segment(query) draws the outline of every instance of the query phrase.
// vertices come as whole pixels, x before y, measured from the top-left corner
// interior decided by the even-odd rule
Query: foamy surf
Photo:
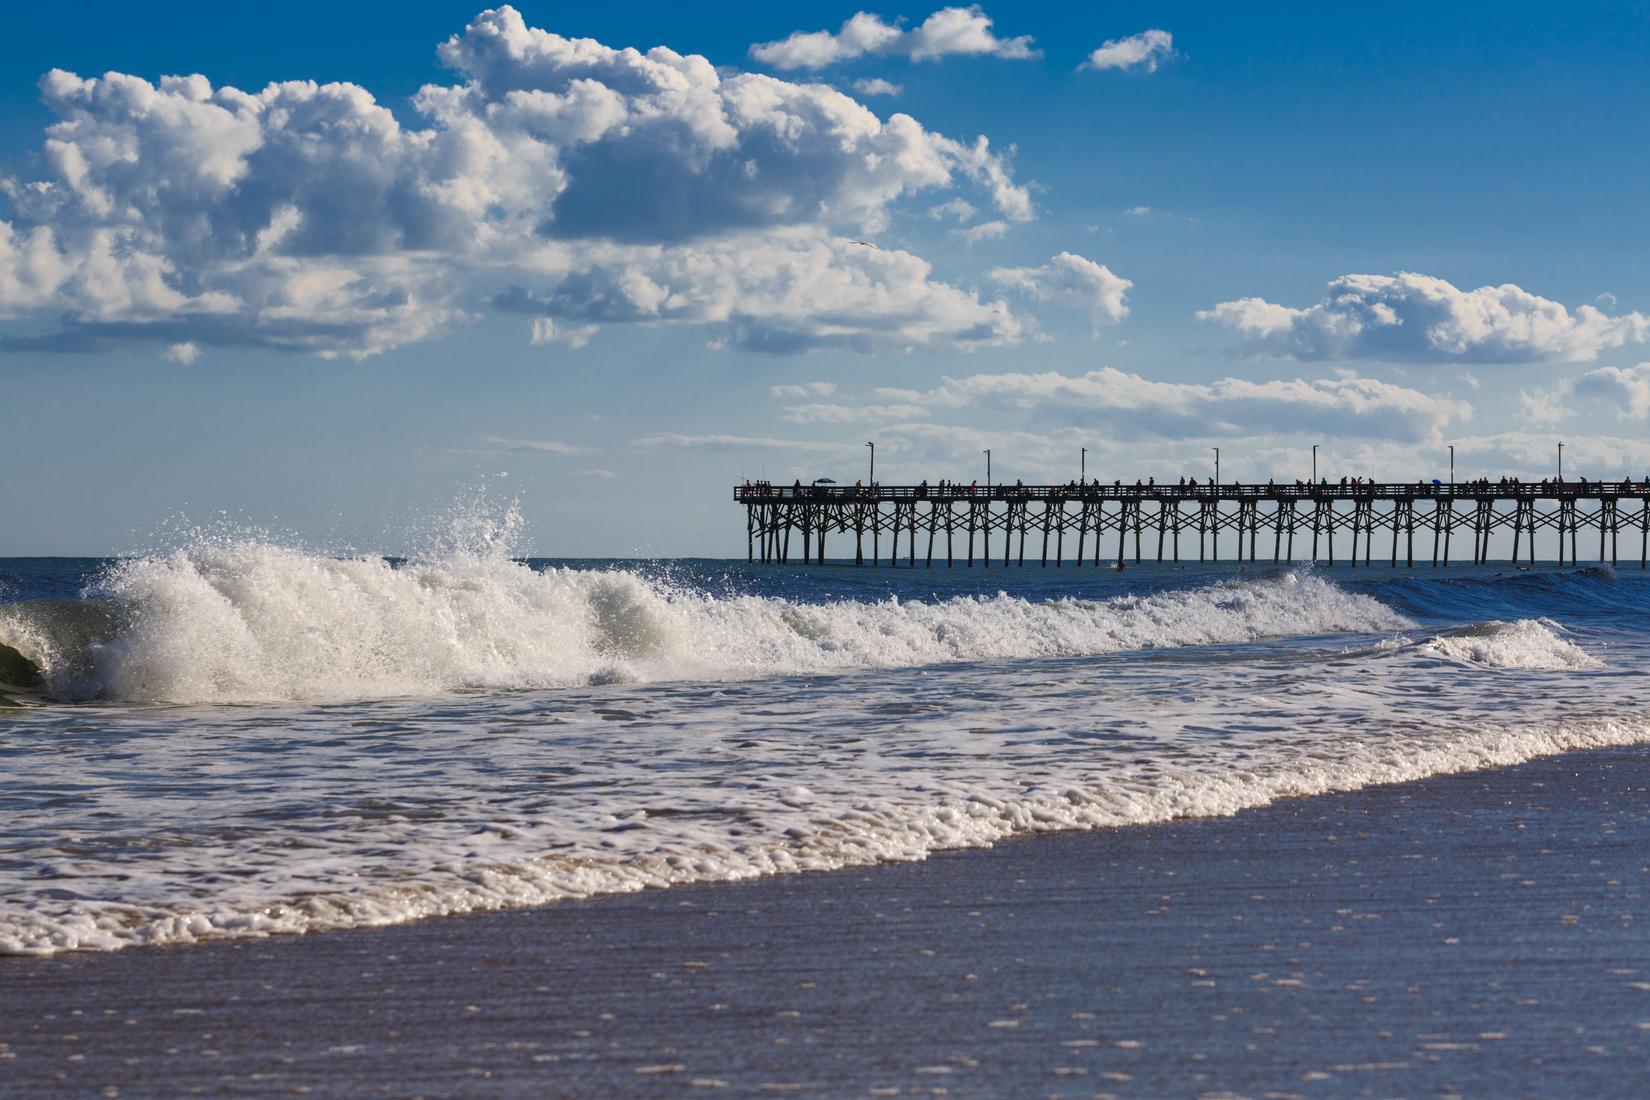
[[[0,952],[41,954],[346,928],[630,890],[903,860],[1028,834],[1223,814],[1285,798],[1522,762],[1537,755],[1650,739],[1642,682],[1650,642],[1639,629],[1650,592],[1636,577],[1585,574],[1403,578],[1293,571],[1261,578],[1134,571],[955,573],[747,569],[733,563],[679,563],[668,570],[531,568],[504,553],[508,523],[461,550],[433,550],[404,563],[326,556],[251,538],[208,539],[64,577],[62,567],[0,610],[0,643],[16,656],[1,678],[38,698],[99,700],[98,707],[45,705],[5,711],[1,774]],[[91,599],[36,601],[84,586]]]
[[[32,663],[47,694],[59,699],[157,703],[336,701],[432,695],[458,691],[826,674],[968,661],[1090,656],[1129,650],[1229,643],[1270,637],[1397,630],[1411,624],[1378,602],[1307,573],[1215,583],[1190,590],[1098,600],[1063,598],[1035,601],[1005,594],[918,600],[800,602],[767,596],[721,596],[624,571],[537,570],[497,554],[457,554],[399,565],[377,558],[338,559],[255,541],[202,544],[117,564],[78,613],[60,603],[11,605],[0,612],[0,643]]]
[[[781,834],[752,843],[687,836],[619,860],[598,850],[531,853],[533,832],[504,828],[467,838],[460,846],[426,852],[430,868],[419,876],[374,886],[303,890],[302,894],[166,909],[124,903],[33,904],[0,915],[0,954],[38,955],[381,926],[432,917],[524,907],[613,893],[916,860],[946,849],[988,846],[1018,836],[1228,815],[1286,798],[1341,792],[1473,770],[1508,766],[1563,752],[1650,741],[1650,723],[1594,720],[1541,728],[1492,728],[1384,742],[1349,739],[1329,752],[1311,752],[1289,761],[1206,771],[1141,768],[1088,783],[1056,784],[1011,796],[980,795],[934,803],[871,801],[840,807],[823,806],[806,788],[776,794],[775,807],[793,822]]]
[[[1455,661],[1497,669],[1549,670],[1603,668],[1605,663],[1562,635],[1563,626],[1549,620],[1524,619],[1511,622],[1494,621],[1466,626],[1428,640],[1422,646],[1427,650]]]

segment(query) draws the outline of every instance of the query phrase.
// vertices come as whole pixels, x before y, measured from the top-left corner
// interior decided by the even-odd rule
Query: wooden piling
[[[1504,481],[1493,486],[1479,481],[1460,488],[1402,484],[1221,486],[1060,486],[999,489],[992,493],[928,487],[838,490],[820,486],[736,490],[735,499],[746,506],[746,562],[792,564],[792,537],[800,541],[799,564],[824,564],[832,531],[854,534],[854,563],[865,564],[867,527],[870,535],[870,562],[880,563],[880,537],[885,528],[893,535],[888,566],[915,567],[920,530],[928,533],[923,563],[932,568],[940,526],[946,529],[946,565],[955,566],[958,505],[968,528],[967,565],[992,566],[993,534],[1002,531],[1001,565],[1025,564],[1032,501],[1041,501],[1039,563],[1046,569],[1052,546],[1055,568],[1064,566],[1064,534],[1073,528],[1078,536],[1076,563],[1100,565],[1105,534],[1116,530],[1116,561],[1146,559],[1147,502],[1155,502],[1156,561],[1180,560],[1179,534],[1185,522],[1196,523],[1200,561],[1219,561],[1220,535],[1229,528],[1237,533],[1236,561],[1258,562],[1261,529],[1271,527],[1273,562],[1292,560],[1302,501],[1311,505],[1312,558],[1335,563],[1335,534],[1343,526],[1352,532],[1351,565],[1372,566],[1375,532],[1390,533],[1385,564],[1414,568],[1416,526],[1432,529],[1432,566],[1449,566],[1455,526],[1472,526],[1474,564],[1486,564],[1497,529],[1512,528],[1512,561],[1535,561],[1539,531],[1554,528],[1560,562],[1578,562],[1582,530],[1598,536],[1599,562],[1619,563],[1623,500],[1630,502],[1625,525],[1640,528],[1640,569],[1650,569],[1650,484],[1635,483],[1541,485]],[[1453,504],[1458,498],[1474,502],[1471,516],[1456,521]],[[1429,500],[1433,507],[1418,518],[1415,504]],[[1336,510],[1340,501],[1351,502],[1350,516]],[[1183,515],[1183,505],[1196,508],[1195,518]],[[999,493],[1005,507],[999,514],[993,509]],[[1075,496],[1077,509],[1065,506]]]

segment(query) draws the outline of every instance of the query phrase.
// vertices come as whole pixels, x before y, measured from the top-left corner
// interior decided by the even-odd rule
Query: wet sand
[[[1650,746],[1556,757],[1509,769],[1283,803],[1225,818],[1029,839],[912,864],[656,892],[354,932],[0,962],[0,1095],[7,1097],[241,1095],[492,1097],[864,1096],[1521,1095],[1600,1097],[1650,1094],[1650,911]]]

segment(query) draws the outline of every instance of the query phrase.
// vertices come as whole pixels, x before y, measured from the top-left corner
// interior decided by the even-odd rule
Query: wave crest
[[[1039,603],[1003,594],[942,600],[804,603],[770,597],[713,595],[624,571],[536,570],[501,555],[465,553],[399,566],[378,558],[335,559],[256,541],[202,544],[117,564],[98,585],[98,631],[76,633],[29,603],[8,608],[9,635],[27,635],[48,691],[56,698],[180,703],[371,699],[485,688],[545,688],[600,683],[812,674],[960,661],[1084,656],[1144,648],[1226,643],[1276,636],[1403,629],[1411,624],[1379,602],[1305,573],[1108,600],[1058,599]]]
[[[1494,621],[1472,625],[1428,640],[1421,648],[1450,659],[1500,669],[1553,670],[1601,668],[1605,663],[1558,633],[1564,629],[1561,624],[1545,619],[1524,619],[1511,622]]]

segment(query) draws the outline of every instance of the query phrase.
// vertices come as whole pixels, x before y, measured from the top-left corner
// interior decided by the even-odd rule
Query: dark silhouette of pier
[[[824,563],[828,535],[852,536],[855,564],[880,563],[885,538],[888,565],[957,565],[1026,564],[1028,550],[1042,566],[1188,560],[1194,536],[1198,561],[1293,561],[1297,538],[1310,544],[1312,561],[1360,563],[1415,566],[1417,533],[1433,567],[1450,565],[1453,539],[1471,533],[1473,563],[1486,562],[1493,533],[1512,530],[1512,561],[1535,561],[1539,543],[1556,547],[1558,561],[1579,562],[1597,535],[1598,561],[1617,564],[1623,528],[1637,539],[1641,570],[1650,564],[1650,481],[1523,481],[1509,479],[1452,484],[1348,482],[1127,484],[985,485],[945,482],[907,486],[776,485],[750,482],[735,488],[735,500],[746,508],[749,561]]]

